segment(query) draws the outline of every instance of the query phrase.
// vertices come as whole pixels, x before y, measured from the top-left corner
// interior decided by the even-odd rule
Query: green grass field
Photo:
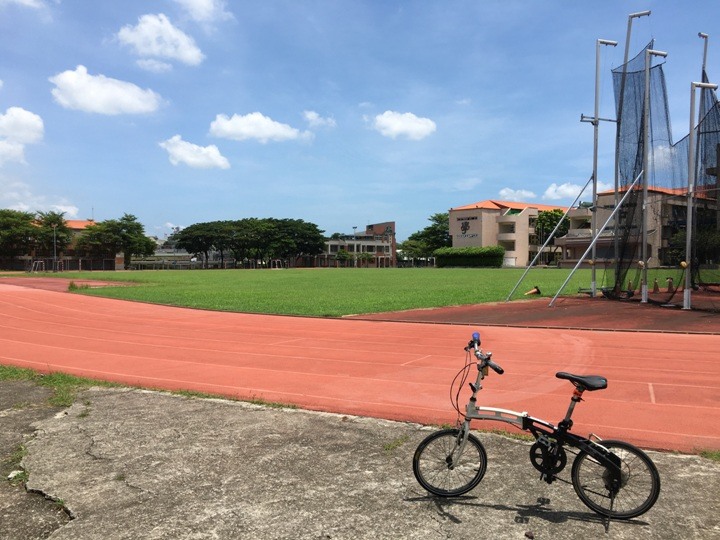
[[[94,289],[77,289],[76,293],[162,304],[225,311],[336,317],[344,315],[504,301],[522,274],[523,269],[321,269],[165,271],[99,272],[69,272],[48,275],[73,279],[86,279],[131,282],[134,286],[106,287]],[[553,296],[568,276],[569,270],[532,269],[512,299],[526,298],[523,293],[538,285],[544,296]],[[589,270],[576,272],[563,294],[576,294],[579,288],[589,287]]]

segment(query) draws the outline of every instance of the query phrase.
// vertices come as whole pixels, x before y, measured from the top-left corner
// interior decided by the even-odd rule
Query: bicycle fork
[[[466,412],[464,421],[459,428],[458,435],[454,446],[449,454],[446,458],[447,466],[451,471],[456,466],[463,454],[470,432],[470,423],[471,419],[477,410],[477,394],[482,388],[481,382],[487,373],[489,368],[478,365],[478,373],[475,383],[469,383],[472,394],[466,406]]]
[[[449,454],[446,457],[446,462],[449,470],[453,470],[463,455],[464,451],[470,432],[470,422],[467,418],[460,427],[454,445],[451,449]]]

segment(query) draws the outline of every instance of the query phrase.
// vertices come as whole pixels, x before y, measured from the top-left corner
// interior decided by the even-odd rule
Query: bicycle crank
[[[563,448],[553,445],[551,449],[543,444],[536,442],[530,447],[530,459],[532,466],[545,475],[555,475],[561,472],[565,467],[567,463],[567,455]]]

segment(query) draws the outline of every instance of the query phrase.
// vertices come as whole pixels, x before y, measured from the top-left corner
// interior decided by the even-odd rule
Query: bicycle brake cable
[[[456,375],[451,383],[450,392],[450,396],[451,404],[458,414],[458,416],[462,416],[463,414],[460,409],[459,402],[461,392],[467,380],[470,369],[476,362],[471,361],[471,356],[469,350],[466,355],[466,359],[465,364],[461,370]],[[453,396],[453,389],[457,385],[457,392]],[[458,384],[457,382],[459,377],[460,380]]]

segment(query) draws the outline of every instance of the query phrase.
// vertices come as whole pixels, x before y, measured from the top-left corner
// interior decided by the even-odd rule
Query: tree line
[[[254,218],[206,222],[193,224],[176,232],[168,238],[167,246],[183,249],[190,253],[204,256],[207,261],[211,252],[217,252],[223,264],[227,254],[238,260],[254,260],[268,263],[273,259],[295,259],[305,256],[314,256],[323,252],[325,244],[324,232],[315,224],[298,219]]]
[[[0,208],[0,258],[12,258],[24,256],[33,256],[37,258],[48,258],[65,254],[70,249],[76,257],[103,258],[115,258],[116,254],[124,253],[124,267],[129,268],[132,257],[144,257],[153,255],[157,244],[146,235],[143,225],[132,214],[124,214],[120,219],[111,219],[92,224],[74,236],[62,212],[40,212],[34,213]],[[167,246],[185,250],[190,254],[203,256],[208,261],[211,252],[217,252],[223,262],[227,253],[239,260],[250,259],[268,262],[272,259],[294,259],[305,256],[313,256],[323,252],[325,243],[323,232],[314,224],[299,219],[245,218],[245,219],[196,223],[173,233],[166,242]]]
[[[48,258],[65,254],[69,249],[73,250],[75,256],[93,258],[115,258],[117,253],[123,253],[125,266],[129,266],[132,257],[150,255],[154,252],[156,243],[146,236],[143,225],[132,214],[124,214],[120,219],[111,219],[95,223],[84,229],[74,241],[74,236],[62,212],[28,212],[9,209],[0,209],[0,258],[14,258],[24,256],[33,256],[37,258]]]

